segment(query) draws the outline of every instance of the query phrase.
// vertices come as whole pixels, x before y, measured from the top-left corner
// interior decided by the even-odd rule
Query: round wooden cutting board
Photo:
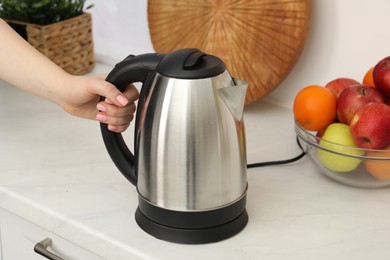
[[[156,52],[167,53],[180,48],[197,48],[207,53],[220,57],[225,63],[231,75],[248,81],[249,85],[245,103],[249,104],[261,98],[278,86],[295,64],[302,51],[309,29],[311,9],[311,0],[148,0],[148,20],[152,43]]]

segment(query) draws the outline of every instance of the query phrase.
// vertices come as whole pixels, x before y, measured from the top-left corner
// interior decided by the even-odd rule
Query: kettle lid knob
[[[189,55],[185,61],[184,66],[185,69],[190,69],[192,68],[201,62],[203,61],[201,60],[206,54],[200,51],[195,51]]]
[[[222,60],[215,56],[204,53],[199,50],[195,48],[185,48],[187,49],[182,49],[166,54],[157,67],[156,71],[160,74],[167,77],[185,79],[197,79],[213,77],[223,73],[226,69],[225,65]]]

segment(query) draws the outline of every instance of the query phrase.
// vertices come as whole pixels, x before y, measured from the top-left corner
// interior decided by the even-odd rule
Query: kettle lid
[[[189,48],[185,49],[182,49],[166,54],[157,67],[156,70],[161,75],[173,78],[188,79],[197,79],[213,77],[223,73],[226,69],[225,65],[222,60],[215,56],[204,53],[197,49],[193,48]]]

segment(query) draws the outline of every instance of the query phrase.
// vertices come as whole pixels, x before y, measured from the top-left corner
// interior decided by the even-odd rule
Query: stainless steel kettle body
[[[246,82],[231,78],[223,63],[216,57],[205,54],[196,49],[183,49],[170,54],[151,54],[129,57],[117,65],[106,79],[122,89],[130,83],[138,81],[143,82],[137,110],[134,143],[134,155],[129,151],[120,134],[110,132],[105,124],[101,124],[102,133],[109,154],[120,170],[137,188],[139,196],[139,207],[136,213],[137,222],[142,229],[158,238],[179,243],[204,243],[218,241],[236,234],[246,225],[248,217],[245,209],[247,188],[245,135],[243,116],[244,101],[247,86]]]

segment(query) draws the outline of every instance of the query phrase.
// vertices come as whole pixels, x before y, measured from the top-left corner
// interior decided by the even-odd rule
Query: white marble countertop
[[[98,123],[69,116],[56,106],[0,82],[0,207],[13,213],[107,259],[268,259],[390,259],[390,189],[366,190],[347,187],[336,183],[319,174],[307,156],[295,163],[247,170],[249,185],[247,207],[250,223],[237,235],[221,242],[203,245],[181,245],[158,240],[142,231],[134,221],[134,213],[137,207],[137,191],[116,169],[104,147]],[[289,158],[300,152],[296,144],[292,118],[290,110],[261,101],[246,108],[245,113],[248,163]],[[127,142],[131,146],[133,128],[125,132]],[[108,72],[107,67],[99,66],[97,72]]]

